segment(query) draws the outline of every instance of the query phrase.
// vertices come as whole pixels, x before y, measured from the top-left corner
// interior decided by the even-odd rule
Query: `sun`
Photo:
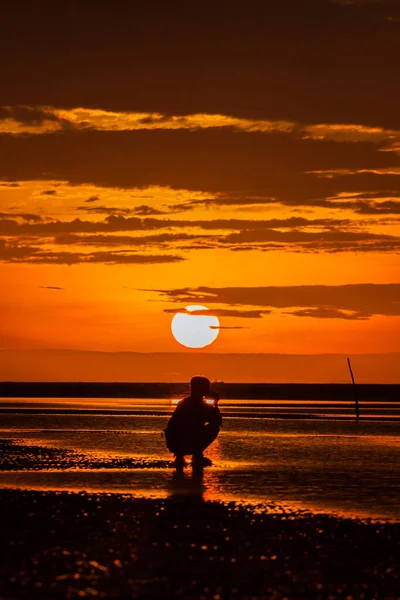
[[[171,324],[171,330],[174,337],[180,344],[190,348],[202,348],[213,343],[219,334],[219,319],[215,316],[200,314],[187,314],[194,311],[207,311],[209,308],[198,305],[193,305],[185,307],[186,313],[177,313],[173,318]]]

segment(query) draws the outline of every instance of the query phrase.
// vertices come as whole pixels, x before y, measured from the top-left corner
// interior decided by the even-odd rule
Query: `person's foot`
[[[187,463],[184,457],[182,456],[176,456],[174,462],[173,461],[173,466],[178,470],[183,470],[184,467],[187,466]]]

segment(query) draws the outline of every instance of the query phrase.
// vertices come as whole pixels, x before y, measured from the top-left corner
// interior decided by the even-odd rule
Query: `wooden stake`
[[[359,417],[359,410],[358,397],[357,388],[355,382],[351,365],[350,360],[351,359],[347,358],[348,365],[353,385],[354,398],[355,404],[355,408],[356,418],[358,421]]]

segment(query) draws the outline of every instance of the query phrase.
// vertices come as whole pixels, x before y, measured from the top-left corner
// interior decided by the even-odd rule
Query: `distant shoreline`
[[[189,388],[187,383],[142,383],[138,382],[126,383],[69,382],[0,382],[0,397],[25,398],[169,398],[188,394]],[[274,383],[221,383],[213,384],[223,398],[237,399],[312,400],[353,400],[353,390],[351,384]],[[379,401],[392,402],[400,400],[400,384],[360,384],[357,386],[360,402],[368,402]]]

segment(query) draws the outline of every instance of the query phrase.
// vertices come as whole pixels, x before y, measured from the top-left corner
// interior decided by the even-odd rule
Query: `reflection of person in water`
[[[222,422],[222,417],[218,407],[219,395],[213,391],[209,380],[204,377],[193,377],[190,383],[191,387],[191,392],[190,396],[180,401],[169,421],[165,433],[167,446],[170,451],[176,455],[174,464],[177,469],[181,469],[186,466],[185,455],[192,455],[192,468],[199,469],[211,465],[211,460],[203,456],[203,451],[217,438]],[[214,398],[214,404],[209,404],[204,401],[204,396]]]

